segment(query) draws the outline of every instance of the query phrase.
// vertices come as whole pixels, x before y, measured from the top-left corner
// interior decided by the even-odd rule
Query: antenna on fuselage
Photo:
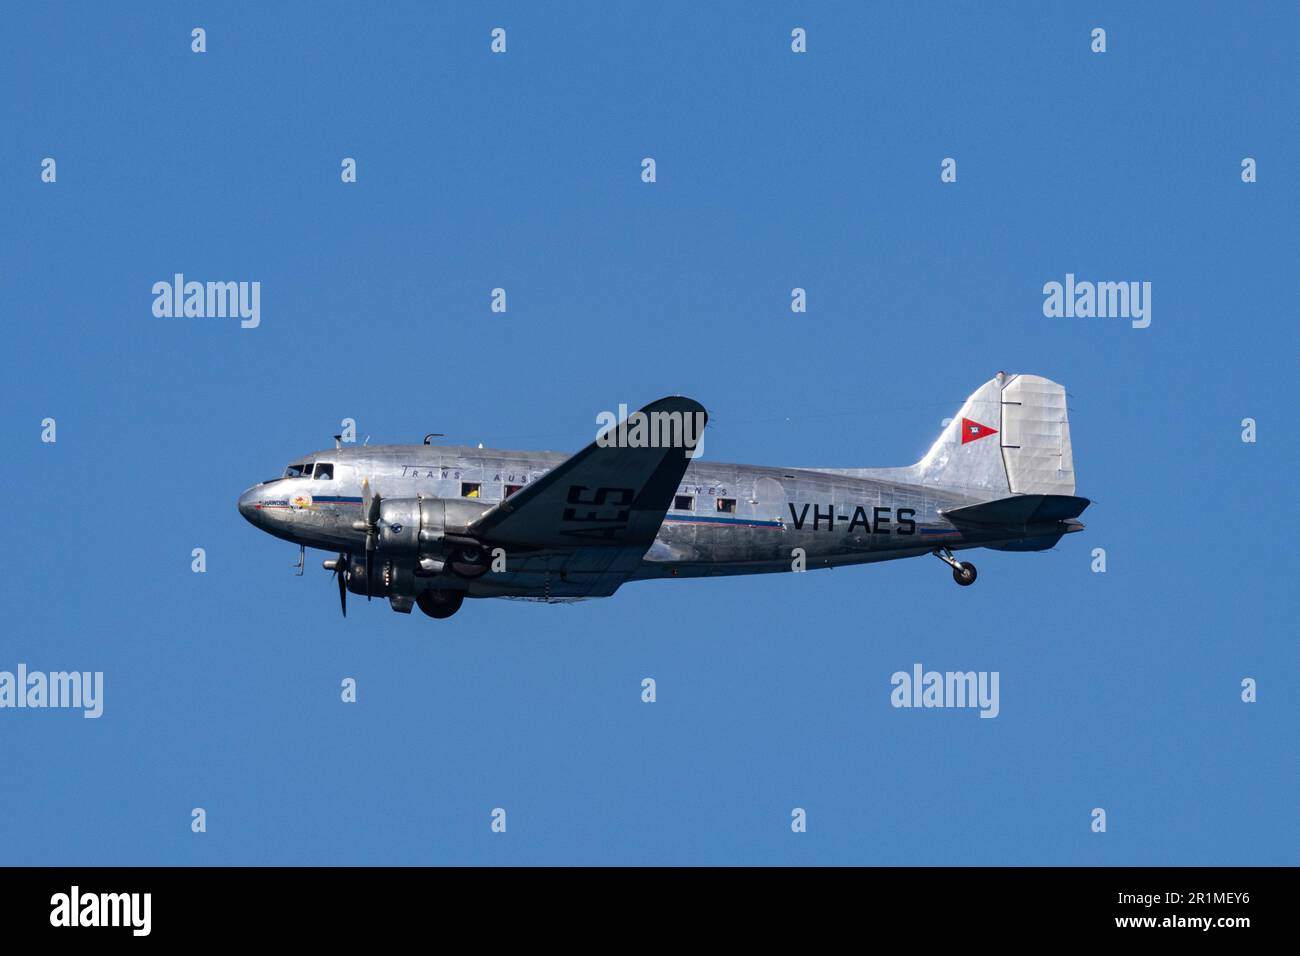
[[[333,436],[335,441],[335,445],[336,449],[341,449],[341,442],[342,434],[337,434]]]
[[[431,445],[431,438],[436,437],[445,437],[445,433],[429,433],[424,436],[423,443],[425,445]]]

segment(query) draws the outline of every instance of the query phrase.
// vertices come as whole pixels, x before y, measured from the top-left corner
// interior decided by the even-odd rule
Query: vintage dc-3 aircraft
[[[912,466],[889,468],[779,468],[713,463],[696,456],[707,415],[699,403],[683,397],[663,398],[617,422],[612,414],[594,443],[574,455],[430,445],[341,446],[296,458],[283,475],[245,490],[237,508],[256,527],[302,546],[338,552],[323,565],[335,572],[344,615],[347,592],[388,598],[393,609],[408,614],[414,604],[433,618],[449,618],[467,597],[511,597],[554,602],[611,596],[625,581],[777,572],[841,566],[933,554],[951,566],[957,584],[973,584],[977,569],[952,553],[980,546],[1013,552],[1048,550],[1065,534],[1083,529],[1077,518],[1090,502],[1076,495],[1065,390],[1045,377],[999,374],[972,394],[922,459]]]

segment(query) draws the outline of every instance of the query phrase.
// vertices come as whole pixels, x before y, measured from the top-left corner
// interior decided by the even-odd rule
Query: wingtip
[[[675,395],[664,397],[648,404],[640,410],[647,413],[656,412],[678,412],[704,415],[707,419],[708,412],[700,402],[686,396]]]

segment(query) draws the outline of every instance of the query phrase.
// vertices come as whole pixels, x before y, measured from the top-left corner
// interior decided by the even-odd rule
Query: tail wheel
[[[977,572],[975,567],[972,563],[966,562],[961,562],[953,568],[953,576],[956,583],[962,586],[968,586],[974,583],[977,577]]]
[[[464,599],[464,592],[459,590],[441,589],[426,589],[416,597],[416,602],[422,612],[435,619],[447,619],[460,609]]]

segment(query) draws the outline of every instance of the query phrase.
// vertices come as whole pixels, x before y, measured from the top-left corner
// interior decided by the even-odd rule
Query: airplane
[[[1065,388],[1041,376],[999,373],[972,393],[924,456],[911,466],[886,468],[786,468],[714,463],[700,457],[707,413],[701,404],[686,397],[666,397],[604,427],[594,442],[574,455],[436,445],[341,446],[294,458],[282,476],[250,487],[238,498],[238,510],[253,526],[300,546],[300,570],[306,547],[338,553],[322,564],[335,575],[344,617],[348,593],[388,599],[393,610],[409,614],[414,606],[435,619],[450,618],[467,598],[504,597],[555,603],[611,596],[628,581],[800,571],[931,555],[950,565],[955,583],[967,587],[976,581],[976,567],[953,553],[979,547],[1005,551],[1043,551],[1084,526],[1077,518],[1091,502],[1076,495]]]

